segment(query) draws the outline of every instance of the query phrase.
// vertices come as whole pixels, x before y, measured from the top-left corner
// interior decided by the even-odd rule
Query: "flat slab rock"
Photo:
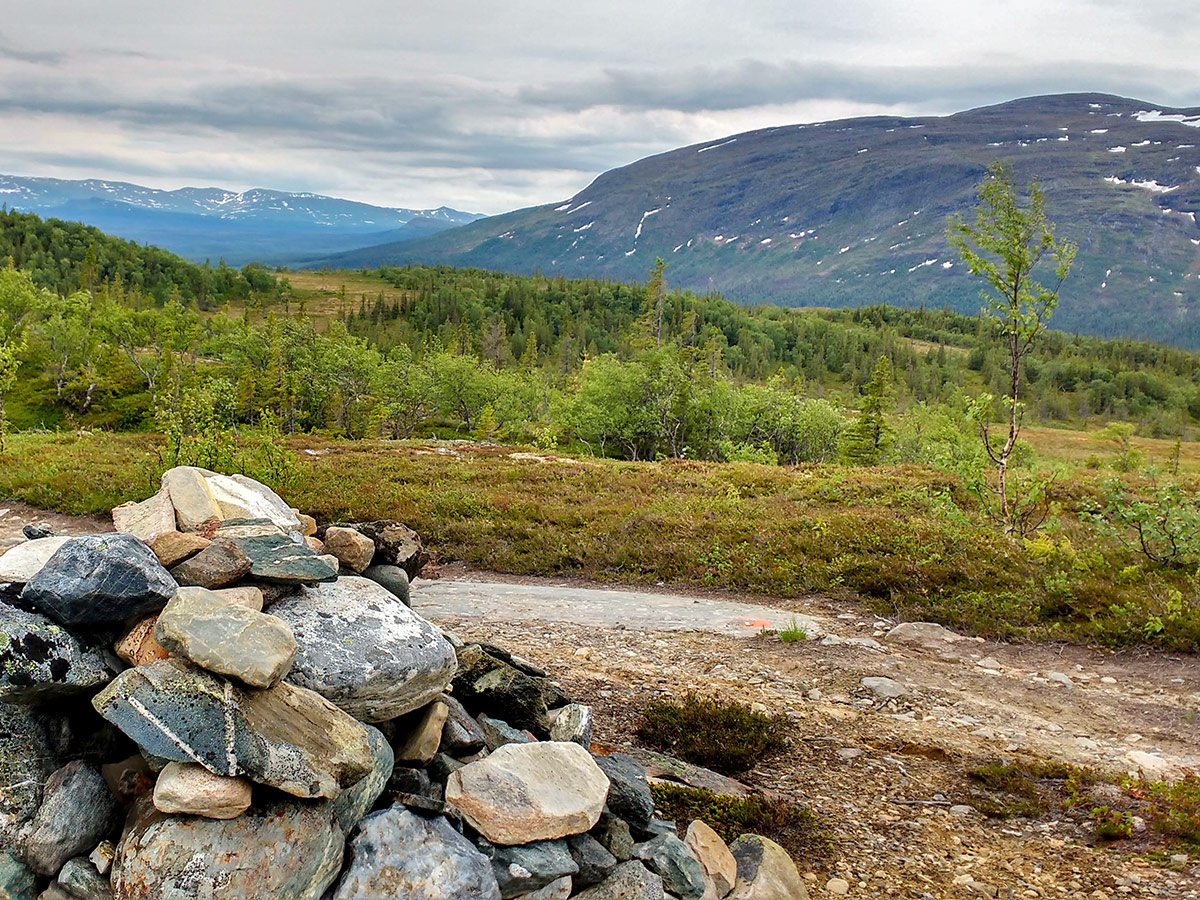
[[[23,542],[0,554],[0,583],[26,584],[70,538],[66,536],[53,536]]]
[[[56,698],[94,691],[110,681],[117,674],[106,653],[94,647],[89,647],[75,634],[41,614],[24,611],[0,602],[0,702],[15,703],[39,703]]]
[[[483,759],[473,762],[451,774],[446,789],[446,800],[479,832],[494,844],[514,845],[569,836],[590,830],[600,818],[609,790],[609,781],[588,752],[577,744],[566,742],[536,742],[524,744],[505,744]]]
[[[169,760],[198,763],[217,775],[243,776],[300,797],[335,797],[371,771],[374,764],[365,728],[317,694],[284,682],[265,690],[247,689],[172,657],[123,672],[92,700],[95,708],[150,755]]]
[[[362,722],[383,722],[422,707],[444,691],[455,674],[457,663],[454,649],[437,628],[419,616],[388,591],[368,579],[350,575],[329,583],[306,587],[269,607],[272,614],[290,626],[300,647],[287,680],[318,693]]]
[[[338,573],[337,566],[315,553],[298,534],[294,538],[288,535],[267,533],[227,539],[250,559],[249,577],[263,582],[288,585],[295,584],[307,584],[336,580]]]
[[[170,816],[160,813],[144,799],[133,808],[113,865],[112,886],[116,900],[319,900],[336,877],[342,861],[344,837],[333,821],[329,804],[282,800],[257,806],[237,818],[223,821],[195,816]]]
[[[442,817],[424,818],[397,806],[367,816],[362,820],[349,844],[351,860],[332,896],[332,900],[374,900],[385,897],[439,900],[500,900],[501,894],[489,860]]]
[[[181,587],[160,615],[155,628],[155,638],[166,649],[190,660],[208,671],[236,678],[253,687],[267,688],[278,682],[287,672],[297,651],[297,644],[289,626],[274,616],[239,605],[216,593],[200,587]]]
[[[58,622],[68,625],[86,625],[119,622],[161,609],[174,594],[177,584],[147,545],[131,535],[118,532],[104,535],[86,535],[72,538],[62,545],[22,590],[21,599]]]

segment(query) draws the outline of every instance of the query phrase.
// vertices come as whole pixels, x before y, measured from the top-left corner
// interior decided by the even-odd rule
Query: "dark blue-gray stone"
[[[484,731],[459,702],[450,695],[444,695],[439,699],[447,708],[448,715],[442,731],[442,736],[439,748],[456,757],[466,757],[484,749],[487,741]]]
[[[112,896],[111,884],[108,878],[100,874],[92,863],[85,857],[76,857],[66,862],[57,876],[57,881],[70,895],[78,900],[111,900]]]
[[[573,880],[574,886],[578,888],[588,887],[601,881],[609,875],[618,863],[616,857],[610,852],[591,834],[585,833],[566,838],[570,853],[578,868]]]
[[[594,755],[596,763],[610,780],[610,789],[607,802],[609,809],[616,815],[630,823],[635,829],[646,825],[653,817],[654,803],[644,769],[637,761],[623,754],[615,753],[608,756]]]
[[[139,745],[146,754],[170,760],[199,763],[218,775],[242,775],[300,797],[335,797],[371,772],[375,765],[364,726],[315,693],[281,682],[268,689],[247,689],[172,657],[124,671],[93,699],[93,707]]]
[[[75,634],[40,613],[28,612],[0,602],[0,702],[17,703],[35,703],[97,690],[113,678],[116,673],[115,662],[105,650],[88,646]]]
[[[564,840],[545,840],[517,846],[495,846],[480,837],[478,843],[482,852],[491,859],[492,868],[503,898],[511,898],[540,889],[564,876],[573,875],[579,870]]]
[[[120,533],[102,535],[86,535],[71,539],[60,548],[26,585],[21,594],[22,603],[31,605],[59,623],[70,625],[89,625],[118,622],[159,610],[172,598],[178,585],[147,545],[132,535]]]
[[[25,862],[36,872],[44,876],[54,876],[70,858],[91,850],[117,826],[119,813],[116,801],[99,771],[86,763],[77,760],[69,763],[52,774],[45,787],[41,806],[32,821],[29,833],[24,842]]]
[[[370,814],[361,821],[349,844],[351,858],[332,896],[332,900],[374,900],[386,897],[409,897],[424,900],[500,900],[501,895],[490,861],[443,818],[423,818],[402,807],[395,807]]]
[[[703,869],[684,842],[674,834],[663,834],[637,846],[635,855],[644,862],[648,869],[662,877],[664,889],[684,900],[701,900],[705,893],[706,885]]]
[[[298,535],[266,534],[252,536],[228,538],[249,559],[251,564],[249,578],[270,583],[287,584],[305,584],[336,580],[338,574],[337,569],[328,562],[317,555]]]
[[[408,606],[411,606],[410,589],[410,581],[405,570],[396,565],[382,564],[376,564],[367,567],[362,573],[363,577],[370,579],[386,589]]]

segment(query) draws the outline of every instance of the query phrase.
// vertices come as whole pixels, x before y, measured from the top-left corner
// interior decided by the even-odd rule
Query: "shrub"
[[[785,716],[762,714],[741,703],[721,701],[690,694],[680,703],[652,703],[644,710],[637,728],[638,737],[651,747],[668,752],[683,760],[727,774],[738,774],[752,768],[768,755],[786,748],[788,723]]]
[[[758,834],[777,843],[794,856],[828,853],[828,842],[811,811],[787,801],[761,796],[741,798],[717,794],[707,790],[668,784],[657,783],[650,785],[656,808],[664,817],[677,823],[682,828],[697,818],[711,827],[728,843],[745,834]]]

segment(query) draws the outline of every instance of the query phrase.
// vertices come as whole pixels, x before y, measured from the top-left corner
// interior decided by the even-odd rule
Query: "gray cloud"
[[[1200,104],[1191,48],[1200,43],[1200,9],[1190,0],[1016,0],[1002,5],[964,0],[847,0],[835,11],[813,0],[747,0],[735,9],[717,0],[614,0],[569,4],[539,0],[501,6],[490,0],[461,0],[451,5],[346,0],[337,8],[313,0],[218,0],[188,7],[123,0],[100,5],[44,0],[0,33],[0,172],[145,180],[163,188],[199,183],[312,190],[394,205],[450,205],[489,212],[568,197],[601,171],[656,152],[757,127],[865,114],[942,114],[1031,94],[1103,90],[1175,107]]]

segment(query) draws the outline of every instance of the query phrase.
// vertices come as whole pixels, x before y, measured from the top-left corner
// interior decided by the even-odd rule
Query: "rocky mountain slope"
[[[238,192],[217,188],[189,188],[167,191],[126,183],[91,179],[78,181],[0,175],[0,201],[12,208],[91,225],[124,238],[162,246],[195,261],[224,259],[232,265],[255,260],[278,262],[296,254],[327,253],[377,242],[400,242],[475,221],[480,216],[444,207],[424,210],[383,207],[311,193],[293,193],[261,189]]]
[[[1046,192],[1048,214],[1081,248],[1054,325],[1104,336],[1136,336],[1200,347],[1200,224],[1200,109],[1166,109],[1144,101],[1105,95],[1075,94],[1029,98],[943,117],[912,118],[874,117],[764,129],[682,148],[604,173],[583,191],[565,201],[512,212],[404,245],[385,245],[341,254],[323,262],[351,266],[417,261],[642,280],[658,255],[666,259],[672,286],[719,291],[742,302],[846,307],[874,303],[947,306],[971,314],[979,309],[977,290],[943,239],[946,215],[969,210],[987,166],[997,159],[1012,163],[1018,182],[1039,178]]]

